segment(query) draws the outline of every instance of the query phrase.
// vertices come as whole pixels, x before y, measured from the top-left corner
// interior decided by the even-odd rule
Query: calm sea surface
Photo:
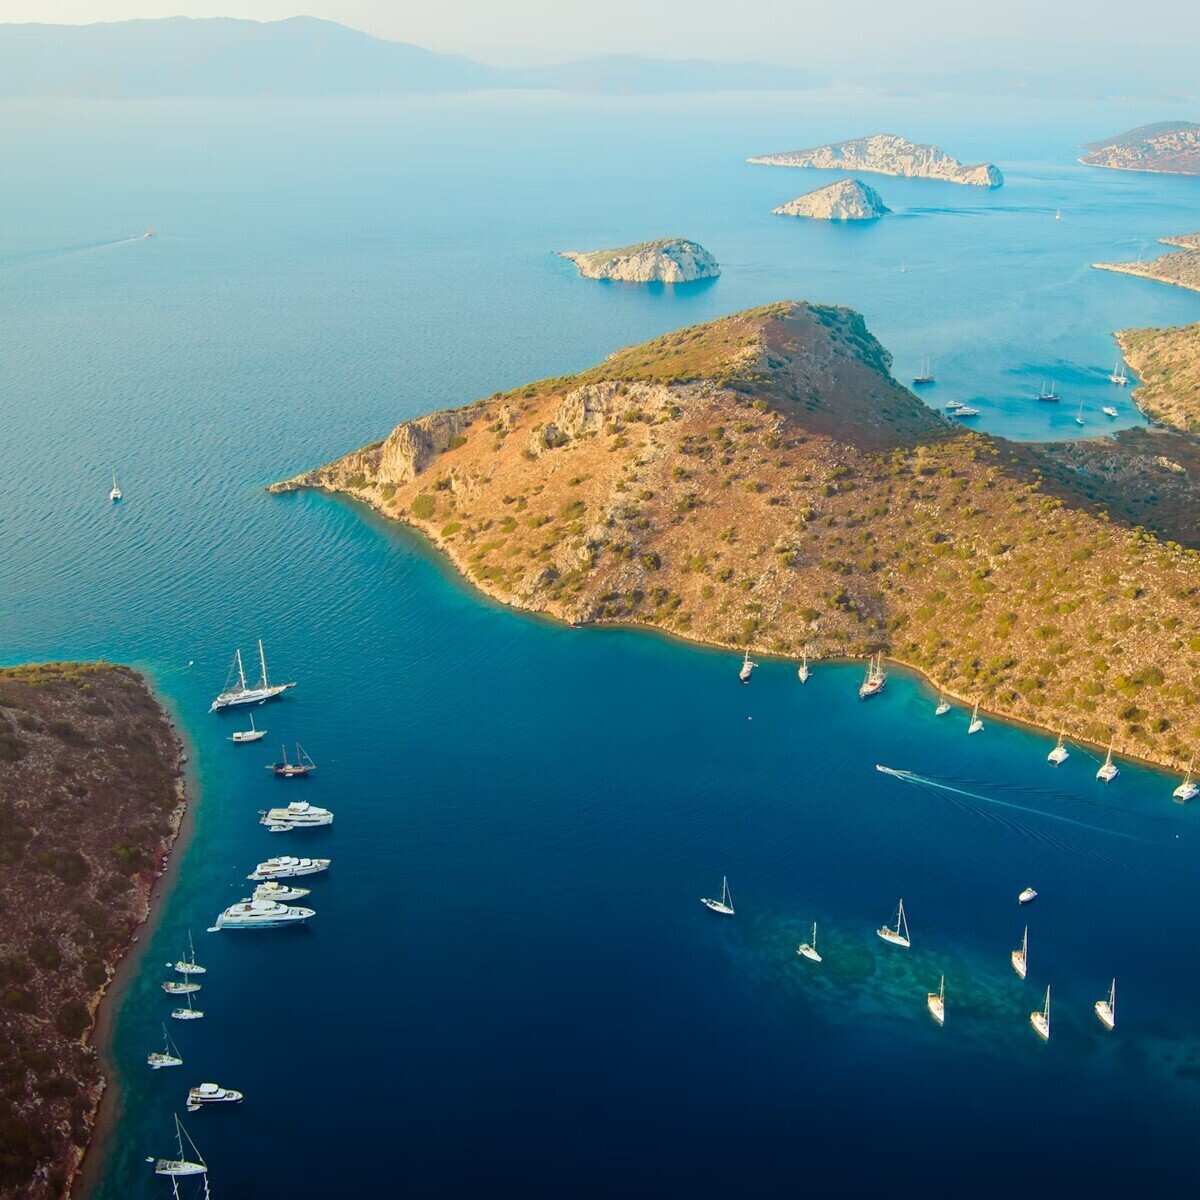
[[[313,495],[269,499],[262,486],[385,434],[399,419],[589,365],[618,346],[756,304],[792,297],[853,305],[894,354],[900,379],[934,357],[937,401],[971,400],[982,428],[1019,438],[1070,436],[1104,429],[1103,403],[1138,421],[1127,396],[1109,385],[1115,328],[1200,320],[1200,296],[1089,269],[1089,262],[1154,253],[1155,237],[1196,228],[1200,180],[1090,171],[1074,164],[1077,143],[1163,116],[1121,105],[1027,108],[857,94],[617,101],[511,96],[324,103],[7,103],[0,107],[0,662],[105,656],[149,672],[190,738],[199,790],[194,831],[115,1020],[110,1070],[122,1099],[93,1196],[133,1200],[170,1194],[143,1158],[169,1152],[187,1086],[209,1079],[246,1092],[243,1106],[187,1118],[218,1197],[549,1197],[1008,1194],[1195,1195],[1200,1053],[1195,908],[1200,810],[1171,803],[1172,779],[1128,765],[1106,790],[1082,749],[1057,771],[1044,761],[1050,739],[994,723],[969,741],[962,711],[935,719],[929,693],[897,672],[879,701],[856,700],[857,669],[819,665],[803,688],[792,664],[768,661],[742,689],[735,658],[632,631],[564,629],[481,601],[413,536],[343,502]],[[897,215],[863,229],[775,218],[769,209],[834,176],[745,165],[744,157],[884,128],[1003,166],[1001,191],[870,177]],[[699,239],[724,265],[720,280],[675,291],[589,284],[549,251],[610,246],[670,233]],[[311,884],[316,917],[303,931],[204,933],[259,860],[278,853],[329,854],[334,868]],[[270,737],[255,747],[226,740],[246,717],[207,714],[234,650],[263,636],[276,675],[300,682],[285,700],[254,712]],[[171,1024],[186,1066],[153,1074],[143,1063],[172,1004],[158,988],[191,929],[203,964],[202,1022]],[[257,825],[258,809],[300,795],[337,811],[334,829],[272,837]],[[277,783],[262,769],[280,742],[300,739],[320,767],[307,783]],[[905,952],[874,937],[904,896],[914,944]],[[698,905],[728,874],[738,915],[722,921]],[[1118,1022],[1107,1035],[1091,1011],[1116,975]],[[1028,1025],[1051,984],[1053,1040],[1041,1045]],[[944,973],[948,1019],[937,1029],[924,1006]],[[815,919],[824,964],[794,954]],[[1029,980],[1008,965],[1029,921]],[[1056,408],[1029,400],[1044,378],[1064,394]],[[877,774],[876,762],[911,770],[937,786]],[[1029,883],[1042,897],[1019,911],[1015,894]],[[106,502],[114,468],[127,498]]]

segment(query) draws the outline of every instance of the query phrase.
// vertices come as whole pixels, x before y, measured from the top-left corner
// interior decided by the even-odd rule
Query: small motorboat
[[[223,1088],[214,1083],[203,1083],[190,1089],[188,1094],[187,1109],[191,1112],[197,1111],[204,1105],[218,1103],[235,1103],[243,1101],[243,1093],[232,1089]]]
[[[1036,890],[1031,887],[1027,887],[1019,893],[1018,900],[1019,904],[1025,904],[1030,902],[1037,898],[1038,894]]]
[[[1118,411],[1115,407],[1109,406],[1105,406],[1101,409],[1103,413],[1111,418],[1115,418],[1119,416]]]

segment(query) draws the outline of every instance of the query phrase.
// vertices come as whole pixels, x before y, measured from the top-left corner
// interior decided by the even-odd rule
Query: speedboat
[[[226,928],[272,928],[302,923],[314,915],[314,910],[308,908],[287,906],[271,900],[244,899],[230,906],[220,914],[210,932]]]
[[[1025,904],[1035,900],[1038,894],[1036,890],[1031,887],[1027,887],[1020,892],[1018,898],[1019,904]]]
[[[1101,408],[1103,413],[1111,418],[1115,418],[1119,416],[1118,411],[1115,407],[1109,406],[1105,406]]]
[[[272,832],[281,832],[299,828],[310,828],[332,824],[334,816],[330,810],[312,805],[305,801],[297,801],[283,807],[274,808],[261,813],[260,823]]]
[[[255,888],[252,898],[254,900],[270,900],[280,903],[285,903],[301,899],[311,893],[310,889],[297,887],[287,887],[275,881],[262,882]]]
[[[290,856],[279,856],[260,863],[247,878],[253,881],[270,880],[308,875],[323,872],[330,866],[331,860],[326,858],[301,858]]]
[[[240,1091],[224,1088],[214,1083],[208,1082],[192,1087],[189,1091],[187,1105],[188,1111],[195,1112],[203,1105],[217,1103],[234,1103],[242,1101],[244,1095]]]

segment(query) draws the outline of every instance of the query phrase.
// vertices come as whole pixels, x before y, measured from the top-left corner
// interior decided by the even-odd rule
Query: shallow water
[[[115,1023],[113,1054],[125,1101],[96,1194],[108,1200],[166,1195],[142,1159],[168,1151],[187,1085],[209,1079],[246,1091],[242,1107],[188,1118],[219,1196],[339,1197],[382,1186],[418,1195],[599,1196],[636,1185],[663,1195],[781,1197],[807,1185],[910,1194],[946,1179],[986,1195],[1008,1190],[1195,1193],[1195,1165],[1177,1157],[1200,1108],[1200,1019],[1186,999],[1200,980],[1191,941],[1198,812],[1171,804],[1172,780],[1129,764],[1106,790],[1085,751],[1051,769],[1048,738],[993,722],[968,742],[964,712],[935,718],[929,693],[897,672],[878,701],[858,702],[856,668],[819,664],[803,688],[792,664],[766,662],[741,689],[734,657],[627,630],[571,630],[498,607],[469,591],[419,539],[348,503],[314,495],[268,498],[261,486],[382,435],[400,418],[589,365],[616,346],[786,296],[849,304],[862,311],[907,380],[929,353],[939,378],[930,400],[971,399],[981,427],[1013,437],[1074,436],[1080,400],[1093,434],[1113,396],[1126,425],[1139,418],[1108,380],[1114,328],[1200,319],[1200,296],[1088,268],[1088,262],[1152,251],[1154,237],[1192,228],[1200,181],[1084,170],[1073,163],[1076,143],[1153,118],[1125,107],[955,112],[929,99],[805,96],[675,101],[471,97],[321,104],[7,104],[0,137],[9,169],[0,242],[0,397],[7,435],[0,459],[0,639],[3,661],[104,656],[147,669],[186,723],[201,789],[193,840]],[[1008,183],[997,192],[869,176],[897,216],[859,230],[773,217],[770,208],[834,176],[749,166],[743,158],[882,127],[1000,163]],[[549,253],[677,233],[699,239],[725,267],[715,283],[671,290],[589,284]],[[269,934],[203,933],[258,860],[282,852],[330,854],[334,868],[313,883],[311,927]],[[245,717],[207,715],[235,647],[264,636],[274,675],[300,681],[285,700],[255,711],[267,741],[238,747],[226,739]],[[176,1072],[144,1069],[171,1004],[157,986],[192,928],[205,966],[201,1022],[170,1024],[187,1064]],[[256,825],[258,809],[300,793],[337,811],[333,830],[274,837]],[[261,766],[298,738],[319,764],[311,781],[276,783]],[[914,941],[906,953],[873,936],[903,895]],[[1118,1028],[1106,1036],[1090,1008],[1118,976]],[[729,876],[738,916],[722,921],[699,906]],[[1041,1046],[1027,1022],[1053,985],[1053,1038]],[[1031,969],[1023,985],[1007,964],[1028,919]],[[947,1024],[934,1027],[923,1000],[946,973]],[[817,919],[824,964],[794,955]],[[911,770],[954,790],[879,775],[875,763]],[[1047,376],[1064,394],[1059,407],[1028,400]],[[1042,896],[1022,911],[1014,897],[1029,882]],[[127,498],[107,505],[112,468]]]

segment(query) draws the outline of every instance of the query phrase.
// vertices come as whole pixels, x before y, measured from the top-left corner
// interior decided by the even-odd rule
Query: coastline
[[[1104,263],[1091,263],[1092,268],[1116,273],[1120,273],[1158,283],[1193,291],[1200,292],[1200,285],[1195,285],[1135,269],[1140,264]]]
[[[1124,171],[1134,173],[1162,174],[1189,177],[1200,176],[1200,172],[1192,171],[1170,170],[1151,167],[1132,167],[1108,164],[1094,163],[1087,162],[1084,158],[1076,158],[1077,163],[1097,169]]]
[[[319,484],[283,486],[276,484],[267,489],[275,494],[307,490],[365,505],[391,526],[399,526],[419,536],[446,563],[452,566],[456,582],[504,608],[576,628],[627,628],[649,633],[692,646],[740,653],[746,650],[764,659],[783,662],[797,662],[793,655],[782,656],[765,648],[716,639],[688,631],[670,630],[651,623],[623,618],[590,621],[579,625],[543,606],[539,607],[517,602],[488,583],[468,573],[460,547],[441,544],[422,526],[385,509],[374,493],[347,488],[332,488]],[[883,656],[889,664],[921,680],[934,692],[941,692],[969,710],[976,701],[944,687],[919,667],[885,651]],[[980,705],[980,715],[1056,738],[1058,729],[1000,709]],[[1132,752],[1114,745],[1113,756],[1158,770],[1167,775],[1180,768],[1180,759]],[[809,661],[839,664],[862,664],[864,660],[856,657],[827,656],[809,651]],[[1089,747],[1104,755],[1109,747],[1083,736],[1072,736],[1072,742],[1081,747]]]

